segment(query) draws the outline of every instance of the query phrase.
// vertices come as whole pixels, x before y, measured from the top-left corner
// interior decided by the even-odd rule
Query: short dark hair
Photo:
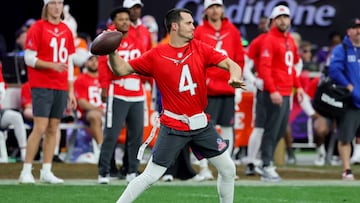
[[[167,32],[168,33],[169,33],[171,28],[171,24],[175,22],[176,23],[180,22],[180,21],[182,18],[180,14],[181,12],[190,13],[188,14],[192,15],[192,13],[190,10],[183,8],[174,8],[170,10],[169,10],[166,15],[164,21],[164,25]]]
[[[120,7],[116,7],[118,8],[113,9],[111,13],[110,14],[110,19],[113,20],[114,20],[117,14],[120,13],[127,13],[130,17],[130,13],[128,8]]]

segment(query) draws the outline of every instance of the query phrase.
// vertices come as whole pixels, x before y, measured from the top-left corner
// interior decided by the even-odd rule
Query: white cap
[[[71,15],[69,11],[70,11],[70,6],[66,4],[65,6],[64,4],[64,8],[63,12],[64,14],[64,18],[63,22],[69,27],[72,32],[73,36],[76,37],[77,35],[77,29],[78,25],[76,19]]]
[[[44,0],[44,6],[48,4],[51,0]]]
[[[142,7],[143,7],[143,2],[142,4],[141,0],[124,0],[123,5],[124,8],[131,8],[136,5],[138,4],[139,5]]]
[[[204,10],[205,10],[209,7],[216,4],[219,5],[223,6],[223,0],[204,0]]]
[[[283,5],[279,5],[279,6],[274,7],[271,14],[269,18],[271,19],[275,19],[277,17],[281,15],[285,15],[290,16],[290,12],[289,8]]]

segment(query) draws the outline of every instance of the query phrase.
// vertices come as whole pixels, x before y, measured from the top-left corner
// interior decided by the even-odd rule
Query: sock
[[[51,165],[53,164],[49,163],[43,163],[42,167],[42,171],[46,172],[50,172],[51,170]]]
[[[0,131],[0,162],[2,162],[7,163],[8,161],[8,155],[7,150],[6,139],[4,133]]]
[[[234,145],[234,132],[232,127],[222,127],[221,125],[221,135],[224,140],[229,140],[229,146],[227,150],[228,154],[229,152],[230,157],[231,157]]]
[[[264,132],[264,128],[254,128],[250,136],[248,146],[248,156],[247,156],[249,164],[250,163],[254,163],[255,160],[260,148],[261,144],[262,137]]]
[[[200,160],[199,163],[200,169],[203,169],[208,168],[208,160],[205,158],[204,158]]]
[[[26,156],[26,147],[24,148],[20,148],[20,150],[21,160],[24,161]]]
[[[122,194],[117,201],[117,203],[127,203],[132,202],[143,192],[158,180],[165,173],[166,169],[166,168],[156,164],[152,162],[152,158],[151,158],[148,163],[143,173],[142,173],[129,183],[125,190]]]
[[[220,155],[215,157],[210,158],[209,161],[216,167],[218,171],[217,188],[217,189],[221,203],[233,203],[234,195],[234,189],[236,170],[235,166],[232,160],[229,156],[224,153]]]
[[[30,163],[24,163],[23,166],[22,172],[27,173],[31,173],[32,168],[32,164]]]
[[[54,156],[60,155],[59,154],[59,147],[57,144],[54,149]]]
[[[321,155],[325,156],[326,153],[324,144],[322,144],[318,147],[317,148],[317,152],[320,156]]]

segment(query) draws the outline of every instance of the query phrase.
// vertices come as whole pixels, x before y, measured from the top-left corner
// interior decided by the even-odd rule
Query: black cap
[[[350,28],[360,27],[360,18],[354,18],[350,20],[347,28],[349,29]]]

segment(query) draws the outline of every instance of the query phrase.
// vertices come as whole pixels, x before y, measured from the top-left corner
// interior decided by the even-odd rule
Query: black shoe
[[[248,163],[246,167],[245,174],[247,176],[254,176],[255,174],[255,167],[253,163],[249,163],[249,165]]]
[[[53,158],[53,162],[60,163],[64,163],[64,162],[58,155],[54,155]]]

